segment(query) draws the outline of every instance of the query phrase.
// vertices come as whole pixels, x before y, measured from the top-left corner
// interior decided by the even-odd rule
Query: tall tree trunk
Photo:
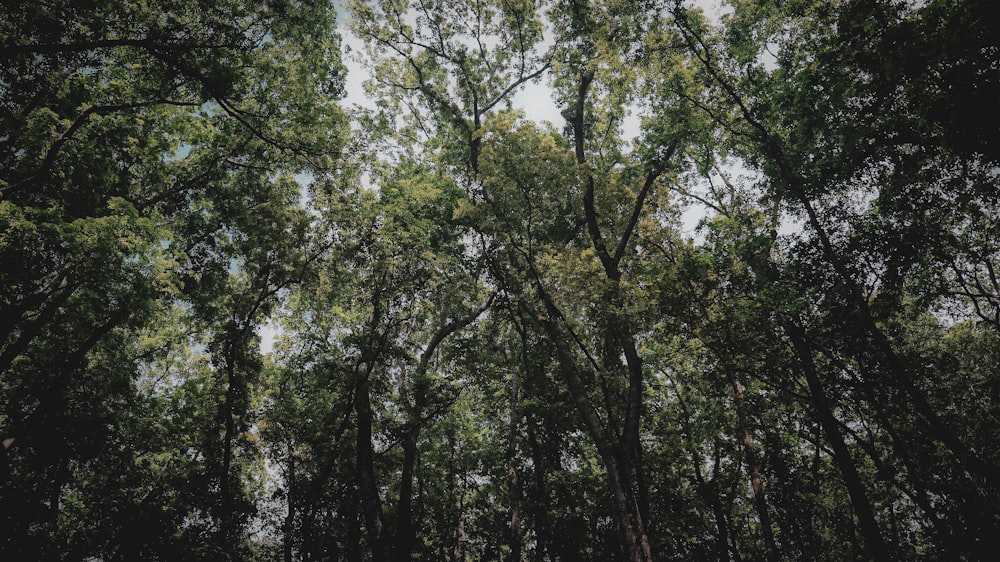
[[[679,387],[674,385],[675,392],[682,414],[681,426],[683,430],[685,444],[689,453],[698,490],[703,499],[708,502],[712,510],[716,523],[718,534],[716,553],[720,562],[728,561],[727,551],[731,549],[734,560],[742,560],[735,545],[729,545],[729,526],[719,497],[718,484],[718,472],[721,463],[720,442],[716,441],[714,449],[715,462],[713,478],[713,482],[706,482],[701,467],[702,456],[694,440],[694,432],[690,422],[691,414]]]
[[[361,545],[362,534],[361,530],[363,515],[362,499],[360,496],[360,491],[350,492],[346,508],[347,522],[348,522],[344,548],[345,554],[343,559],[350,562],[361,561],[363,557]],[[332,533],[329,540],[333,540]],[[323,556],[320,560],[326,560]]]
[[[293,562],[293,547],[295,512],[295,494],[296,490],[295,481],[295,471],[294,450],[292,441],[290,439],[286,442],[287,456],[286,474],[285,477],[287,499],[286,497],[287,511],[284,523],[283,552],[283,558],[284,562]]]
[[[956,529],[941,517],[940,510],[932,505],[929,493],[923,478],[919,476],[921,472],[925,472],[934,467],[921,466],[920,460],[915,458],[913,452],[897,429],[891,416],[878,396],[870,377],[861,377],[860,386],[865,395],[866,401],[871,404],[880,428],[886,432],[891,449],[911,476],[908,481],[912,489],[908,489],[894,477],[896,471],[884,465],[874,440],[865,440],[862,436],[854,434],[855,442],[864,449],[880,473],[886,474],[893,484],[922,510],[937,532],[940,539],[950,552],[962,552],[959,544],[962,539],[963,531]],[[850,368],[830,353],[821,351],[837,368],[848,373]],[[845,424],[838,423],[845,432],[852,432]]]
[[[776,165],[781,180],[787,188],[791,199],[800,205],[806,213],[807,223],[816,236],[823,255],[847,290],[847,297],[860,327],[867,336],[876,361],[886,369],[888,386],[904,393],[931,436],[946,447],[966,470],[973,474],[994,494],[1000,493],[1000,468],[986,461],[960,439],[953,429],[938,415],[922,390],[913,381],[910,370],[901,360],[887,337],[878,326],[861,288],[845,264],[845,260],[835,248],[815,206],[809,195],[808,183],[788,153],[783,140],[770,129],[745,101],[734,83],[724,75],[708,45],[690,23],[684,8],[678,3],[674,12],[676,22],[688,47],[697,58],[710,77],[736,105],[741,116],[752,129],[748,136],[757,144],[763,155]]]
[[[566,342],[566,335],[559,319],[561,315],[551,299],[540,286],[535,286],[541,294],[548,312],[547,316],[533,314],[538,321],[548,333],[556,349],[559,364],[577,408],[604,464],[616,519],[620,530],[627,559],[631,562],[647,562],[653,559],[641,514],[629,481],[628,456],[623,454],[607,432],[598,412],[592,403],[571,351]]]
[[[486,301],[462,317],[445,323],[436,331],[422,353],[413,376],[414,384],[412,405],[408,410],[408,427],[402,442],[404,453],[399,495],[397,504],[396,539],[393,550],[395,561],[406,562],[410,560],[415,542],[415,528],[412,522],[412,504],[414,472],[417,455],[417,443],[421,427],[427,421],[423,419],[427,405],[427,395],[430,383],[427,374],[431,360],[440,344],[450,335],[474,322],[492,303],[497,293],[493,292]]]
[[[550,510],[549,492],[545,480],[546,462],[541,444],[532,428],[537,426],[532,415],[528,417],[527,424],[527,439],[531,454],[533,474],[533,496],[535,500],[533,513],[536,542],[535,549],[535,560],[539,562],[548,559],[547,554],[551,539],[549,530],[548,514]],[[526,385],[526,390],[530,391]]]
[[[619,446],[625,458],[622,466],[629,470],[628,478],[635,474],[636,499],[641,517],[645,521],[649,521],[648,485],[643,468],[640,431],[644,383],[643,366],[629,322],[623,317],[624,301],[621,294],[620,283],[622,278],[621,265],[642,213],[646,199],[662,170],[662,162],[654,163],[646,174],[644,182],[633,204],[632,212],[614,248],[610,250],[602,233],[595,202],[596,192],[596,182],[587,162],[585,147],[585,101],[594,78],[593,70],[588,70],[581,75],[576,97],[572,124],[574,133],[574,149],[577,162],[586,173],[586,183],[583,201],[587,230],[596,253],[600,260],[609,286],[603,297],[609,318],[610,333],[605,336],[617,340],[622,353],[625,357],[628,374],[628,389],[626,395],[625,417]],[[675,152],[675,146],[667,147],[664,160],[669,160]]]
[[[719,553],[720,561],[729,561],[730,557],[725,554],[727,547],[732,556],[731,559],[737,562],[742,562],[742,558],[737,547],[736,541],[731,536],[729,529],[729,522],[721,501],[719,487],[720,477],[719,473],[722,465],[721,458],[721,453],[722,440],[717,438],[714,443],[714,462],[712,479],[708,484],[708,492],[720,532],[720,542]]]
[[[807,214],[809,224],[816,233],[825,256],[846,287],[852,305],[863,330],[867,333],[877,359],[888,372],[889,385],[907,396],[916,413],[937,441],[943,444],[970,473],[975,475],[995,494],[1000,492],[1000,468],[986,462],[962,441],[954,431],[937,413],[922,390],[914,382],[908,368],[903,363],[883,331],[878,327],[867,300],[835,249],[812,203],[805,194],[800,181],[794,172],[788,168],[784,176],[793,186],[793,190]],[[783,161],[783,154],[779,154],[778,159]]]
[[[371,549],[373,562],[389,562],[392,557],[383,517],[382,508],[374,467],[374,453],[372,440],[373,414],[371,405],[370,386],[371,366],[362,360],[355,368],[356,385],[355,390],[355,410],[357,425],[356,458],[359,488],[368,542]]]
[[[233,516],[234,506],[231,477],[233,450],[233,445],[235,438],[235,426],[234,413],[238,388],[237,374],[234,345],[231,339],[224,343],[224,357],[227,382],[225,400],[222,414],[224,418],[223,453],[222,465],[219,476],[221,509],[220,516],[220,533],[223,547],[227,552],[231,551],[234,539],[234,523]]]
[[[520,502],[521,488],[518,471],[517,452],[517,445],[519,413],[518,407],[519,395],[519,384],[518,369],[511,369],[509,421],[509,429],[507,451],[510,515],[510,562],[522,562],[523,558],[521,520]]]
[[[641,424],[642,400],[645,383],[643,373],[643,364],[631,333],[622,326],[619,332],[629,374],[628,393],[626,415],[622,437],[622,447],[635,474],[636,500],[643,521],[649,522],[650,518],[648,484],[644,468],[643,455],[640,436]],[[624,306],[619,296],[616,306],[620,307]]]
[[[451,544],[447,545],[447,558],[453,562],[464,562],[464,545],[466,538],[464,526],[464,488],[457,462],[458,450],[458,444],[454,429],[450,427],[446,435],[450,453],[448,463],[448,472],[447,481],[450,485],[445,505],[452,505],[453,515],[447,522],[451,527]],[[442,541],[443,548],[446,541]]]
[[[397,562],[407,562],[411,559],[415,538],[415,531],[412,519],[412,504],[414,475],[417,456],[417,438],[418,428],[414,427],[407,431],[404,436],[402,444],[404,455],[401,477],[399,499],[397,506],[396,540],[394,557]]]
[[[868,493],[859,475],[854,461],[840,431],[829,400],[821,382],[812,357],[812,352],[801,329],[791,321],[784,323],[785,333],[789,336],[795,353],[806,377],[811,399],[821,426],[833,452],[834,460],[841,472],[858,520],[858,526],[869,552],[876,561],[891,560],[890,550],[885,542],[868,498]]]
[[[735,405],[738,418],[740,441],[744,451],[744,455],[751,481],[755,506],[760,522],[764,542],[766,559],[770,562],[777,560],[778,556],[777,548],[760,470],[760,466],[753,443],[744,397],[744,388],[735,374],[731,370],[729,378],[733,388]]]
[[[534,430],[537,425],[531,412],[525,412],[526,439],[530,453],[534,491],[531,495],[534,499],[532,513],[534,520],[535,537],[534,554],[537,561],[546,559],[547,546],[549,542],[546,517],[549,510],[548,492],[545,482],[545,468],[546,462],[542,455],[542,449]],[[526,395],[533,396],[532,379],[533,370],[529,352],[530,347],[527,330],[521,317],[512,313],[512,320],[520,340],[520,357],[525,380],[521,381],[514,375],[512,379],[512,390],[522,386]],[[520,396],[512,396],[512,402],[516,404]],[[523,550],[523,543],[518,544]],[[523,552],[519,559],[524,559]],[[516,409],[512,405],[512,413]],[[519,480],[518,493],[521,486]],[[514,442],[512,430],[512,442]]]

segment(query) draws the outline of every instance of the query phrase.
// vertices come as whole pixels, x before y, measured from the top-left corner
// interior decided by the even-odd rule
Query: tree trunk
[[[346,512],[348,518],[348,522],[344,550],[346,555],[342,558],[350,562],[361,561],[363,557],[361,546],[361,521],[363,517],[361,513],[363,509],[359,491],[350,494]],[[329,540],[333,540],[332,533]],[[321,560],[325,560],[324,556]]]
[[[729,558],[726,553],[730,549],[729,538],[729,526],[720,501],[717,484],[718,472],[721,463],[720,445],[717,439],[715,445],[715,465],[712,483],[706,481],[701,469],[701,456],[694,441],[693,432],[690,422],[690,411],[680,389],[674,385],[682,416],[681,424],[684,434],[684,441],[691,459],[695,480],[698,485],[698,490],[703,499],[709,503],[715,519],[718,532],[718,538],[716,552],[719,562],[728,562]],[[734,543],[732,547],[733,558],[738,561],[741,559]]]
[[[931,435],[951,451],[955,457],[971,474],[975,474],[993,493],[1000,492],[1000,469],[985,461],[964,443],[949,425],[938,415],[922,390],[914,382],[908,369],[900,359],[888,338],[878,326],[872,314],[868,301],[835,250],[812,204],[794,173],[789,170],[785,175],[794,187],[794,192],[807,212],[808,222],[818,237],[825,256],[847,288],[851,303],[864,330],[868,335],[879,362],[888,370],[890,386],[907,395],[917,415],[926,425]]]
[[[729,378],[734,392],[734,400],[738,418],[740,439],[751,481],[756,510],[760,521],[764,542],[766,559],[770,562],[777,560],[778,553],[760,470],[760,465],[753,444],[745,402],[743,388],[737,376],[731,370]]]
[[[220,516],[220,532],[223,548],[229,553],[234,539],[234,525],[233,516],[234,504],[231,487],[231,470],[233,451],[233,443],[235,439],[235,426],[234,413],[237,388],[234,343],[228,339],[224,344],[224,356],[227,385],[224,405],[222,414],[224,418],[223,455],[222,464],[219,476],[221,509]]]
[[[866,333],[876,361],[886,369],[888,386],[908,396],[908,402],[934,439],[945,446],[970,474],[974,474],[992,494],[1000,493],[1000,468],[986,461],[970,448],[936,412],[923,392],[912,379],[910,371],[899,358],[887,337],[877,325],[868,302],[855,278],[845,265],[845,261],[835,248],[815,206],[809,195],[808,183],[790,157],[782,139],[771,131],[744,101],[736,87],[714,63],[704,41],[690,24],[684,10],[674,10],[675,19],[687,45],[696,55],[711,79],[723,89],[752,130],[747,136],[752,138],[764,156],[777,167],[780,179],[789,191],[790,199],[801,206],[806,213],[809,226],[816,235],[823,255],[847,290],[848,301],[862,330]]]
[[[510,562],[523,562],[520,502],[521,493],[517,459],[517,444],[519,413],[518,409],[519,393],[519,380],[517,368],[511,370],[511,383],[509,418],[509,433],[507,451],[510,513]]]
[[[290,439],[287,443],[287,466],[285,479],[286,483],[287,505],[287,511],[284,524],[283,551],[283,558],[284,562],[293,562],[293,547],[295,508],[294,494],[296,489],[295,486],[295,472],[294,451],[292,443]]]
[[[414,471],[417,457],[417,428],[411,428],[405,435],[402,443],[404,454],[400,487],[400,495],[397,507],[397,520],[395,554],[395,561],[400,562],[407,562],[411,560],[415,537],[415,531],[412,521],[412,506]]]
[[[370,387],[370,379],[371,369],[367,363],[362,361],[355,368],[356,385],[355,394],[355,410],[357,426],[356,456],[359,490],[367,535],[373,562],[389,562],[391,558],[390,544],[386,535],[381,504],[374,466],[374,453],[372,441],[373,414],[371,406]]]
[[[712,506],[720,532],[720,542],[719,553],[720,561],[729,561],[730,557],[726,556],[726,548],[732,555],[731,559],[737,562],[743,562],[735,540],[730,540],[729,523],[721,502],[719,487],[721,463],[721,440],[717,438],[714,443],[714,462],[712,479],[709,483],[708,491]]]
[[[399,562],[409,562],[416,539],[414,526],[412,522],[412,505],[414,470],[417,456],[417,443],[421,426],[427,421],[423,419],[427,405],[427,395],[430,383],[427,378],[427,373],[431,360],[439,345],[450,335],[475,321],[492,303],[496,293],[492,293],[486,301],[461,318],[445,323],[436,331],[420,356],[414,376],[413,402],[408,411],[408,427],[402,442],[404,453],[399,495],[397,504],[396,539],[393,550],[395,560]]]
[[[567,343],[559,317],[559,313],[551,299],[541,288],[537,287],[544,301],[550,316],[533,315],[549,334],[556,348],[560,368],[577,408],[605,466],[608,484],[616,519],[620,530],[627,559],[631,562],[647,562],[653,560],[642,517],[629,482],[628,457],[621,452],[607,432],[598,412],[591,402],[581,375]]]
[[[638,223],[647,196],[660,173],[660,164],[653,165],[646,175],[644,182],[634,202],[631,215],[614,248],[610,252],[601,229],[595,203],[596,185],[594,176],[587,164],[585,148],[585,101],[594,77],[593,71],[587,71],[580,76],[573,117],[574,147],[577,162],[586,173],[586,186],[583,199],[584,213],[588,232],[595,251],[600,260],[610,288],[604,293],[603,300],[609,316],[609,332],[606,337],[617,340],[622,353],[625,357],[628,374],[628,389],[626,395],[625,417],[622,431],[620,448],[624,456],[622,467],[629,471],[624,476],[630,480],[634,469],[637,504],[642,520],[649,521],[648,486],[643,468],[640,435],[640,428],[644,387],[643,365],[630,327],[620,312],[625,308],[620,288],[622,276],[620,265]],[[674,147],[668,147],[666,160],[674,154]]]
[[[533,496],[535,500],[533,512],[536,542],[535,551],[535,561],[548,560],[547,553],[551,539],[548,527],[548,520],[547,516],[550,510],[549,493],[545,480],[546,462],[541,444],[532,428],[536,426],[531,415],[528,420],[527,440],[531,451],[533,474]]]
[[[830,403],[821,382],[812,357],[812,352],[801,329],[791,322],[785,322],[784,327],[806,377],[811,399],[821,426],[834,454],[834,460],[841,472],[858,520],[858,526],[869,552],[875,560],[891,560],[889,548],[885,542],[868,498],[868,493],[858,473],[853,459],[840,431]]]

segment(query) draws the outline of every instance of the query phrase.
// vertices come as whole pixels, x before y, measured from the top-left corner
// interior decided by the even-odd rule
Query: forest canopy
[[[0,7],[0,548],[2,560],[321,561],[984,560],[1000,550],[1000,114],[1000,5],[990,0],[727,0],[718,5],[677,0],[90,0],[12,1]],[[546,94],[562,114],[557,122],[532,120],[514,97],[528,89]],[[344,93],[363,79],[367,104],[348,104]]]

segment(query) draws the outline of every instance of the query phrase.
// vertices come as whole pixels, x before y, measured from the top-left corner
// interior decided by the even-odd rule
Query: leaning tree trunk
[[[549,315],[533,314],[547,332],[556,348],[559,365],[575,404],[598,451],[605,468],[615,516],[621,533],[627,561],[632,562],[649,562],[653,560],[643,520],[629,480],[628,456],[619,454],[615,442],[606,430],[598,412],[591,401],[581,374],[566,340],[559,313],[554,303],[541,287],[537,286]]]
[[[812,352],[801,329],[790,322],[785,322],[784,327],[806,377],[811,399],[821,426],[833,452],[834,460],[841,472],[858,520],[858,525],[869,551],[875,560],[891,560],[889,548],[885,542],[868,498],[868,493],[860,477],[853,459],[840,431],[829,400],[821,382],[812,357]]]

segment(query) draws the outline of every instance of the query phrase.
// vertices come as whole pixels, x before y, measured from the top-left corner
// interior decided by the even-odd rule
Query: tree
[[[892,70],[895,50],[905,44],[916,22],[951,18],[965,22],[964,9],[937,4],[924,10],[893,3],[853,3],[835,7],[817,4],[792,13],[753,3],[740,3],[723,32],[714,36],[702,21],[681,7],[674,8],[675,20],[703,76],[713,86],[712,97],[691,101],[723,129],[740,155],[763,172],[762,195],[800,215],[806,227],[796,245],[797,258],[786,268],[801,288],[822,304],[808,313],[814,320],[786,315],[780,320],[808,374],[810,357],[819,348],[849,379],[846,383],[855,392],[853,405],[888,435],[893,452],[909,468],[903,492],[937,520],[925,496],[930,482],[920,475],[922,464],[956,464],[974,476],[963,483],[992,496],[997,464],[962,440],[952,421],[942,416],[948,404],[929,400],[930,378],[898,348],[909,314],[937,306],[913,279],[928,279],[946,243],[938,242],[967,228],[934,219],[937,209],[955,209],[949,216],[977,225],[977,214],[992,204],[977,198],[976,210],[956,210],[953,201],[937,200],[934,196],[953,162],[978,168],[980,156],[946,149],[925,151],[912,144],[923,109],[906,110],[906,97],[914,90],[933,87]],[[868,496],[846,461],[841,464],[871,552],[877,558],[890,557],[874,515],[865,515]],[[870,21],[881,20],[886,38],[875,58],[867,45]],[[963,57],[976,57],[976,47],[965,46],[945,65],[956,71],[947,80],[963,80]],[[766,69],[760,56],[769,40],[778,43],[777,65]],[[799,322],[817,323],[809,343],[804,339]],[[830,441],[836,450],[837,420],[826,420]],[[868,441],[868,454],[876,464],[882,464],[877,444]],[[962,187],[958,200],[975,199],[975,187]],[[985,185],[973,172],[964,174],[969,186]],[[940,445],[949,451],[945,459],[930,451]],[[833,457],[845,460],[850,455],[843,446]],[[918,211],[911,203],[936,201]],[[908,193],[908,202],[900,207],[899,193]],[[890,121],[881,117],[900,110]],[[815,398],[820,388],[810,385]],[[943,261],[964,261],[954,256]]]
[[[167,545],[144,544],[74,531],[100,504],[81,503],[99,496],[100,486],[118,486],[100,472],[108,468],[134,475],[130,490],[109,494],[122,502],[112,517],[151,512],[146,503],[156,497],[142,481],[155,473],[127,470],[129,454],[140,463],[165,451],[129,446],[127,453],[115,453],[116,445],[133,444],[159,426],[165,396],[135,397],[140,372],[164,361],[166,349],[143,348],[134,342],[155,322],[177,321],[176,306],[204,319],[219,311],[232,265],[256,266],[248,246],[267,247],[265,239],[293,235],[288,208],[297,202],[297,186],[277,173],[328,166],[337,155],[343,120],[328,94],[337,94],[339,67],[330,8],[321,3],[297,5],[303,19],[295,24],[280,5],[240,6],[218,2],[163,6],[68,2],[38,6],[21,3],[4,7],[0,17],[3,27],[2,194],[2,298],[0,302],[0,372],[2,376],[5,501],[4,524],[11,532],[2,549],[12,557],[43,558],[71,552],[78,556],[130,556],[141,551],[169,557]],[[242,334],[219,354],[233,356],[236,346],[248,349],[258,316],[251,315],[234,331]],[[267,88],[282,71],[291,87],[279,96]],[[95,517],[103,531],[119,537],[128,527]],[[171,543],[170,534],[146,538]]]

